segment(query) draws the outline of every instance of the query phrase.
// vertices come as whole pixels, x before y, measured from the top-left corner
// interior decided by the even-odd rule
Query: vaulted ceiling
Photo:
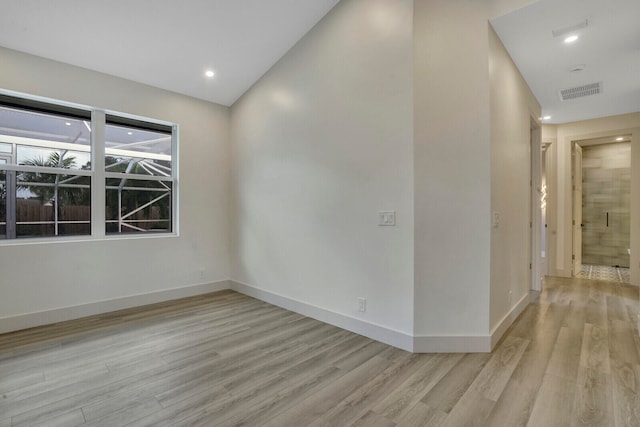
[[[228,106],[232,104],[278,60],[336,4],[338,0],[131,0],[90,1],[84,0],[0,0],[0,45],[9,48],[121,77]],[[208,69],[216,74],[211,79],[204,76]]]
[[[190,0],[181,2],[166,0],[111,0],[102,2],[81,0],[0,0],[0,45],[17,50],[125,78],[225,105],[231,105],[249,88],[340,0]],[[546,123],[560,123],[624,113],[640,111],[640,26],[636,23],[640,15],[640,0],[538,0],[528,6],[492,20],[493,26],[542,106],[543,114],[551,116]],[[601,93],[563,101],[559,91],[601,82]],[[563,40],[569,33],[579,35],[579,40],[566,45]],[[204,75],[208,69],[216,74],[209,78]]]

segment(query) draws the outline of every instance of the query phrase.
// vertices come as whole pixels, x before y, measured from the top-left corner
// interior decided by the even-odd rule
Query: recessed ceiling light
[[[617,136],[616,141],[622,141],[625,139],[622,137],[618,137]]]
[[[571,43],[576,42],[574,41],[578,40],[578,36],[576,35],[572,35],[564,39],[564,42],[568,44]]]
[[[547,120],[551,119],[551,116],[549,115],[544,116],[542,118],[543,120]]]
[[[210,70],[208,70],[205,72],[205,76],[211,78],[212,76],[213,78],[215,74],[214,71]]]
[[[127,132],[128,135],[132,135],[132,132]]]
[[[69,122],[65,122],[66,127],[67,126],[71,126],[71,123]]]

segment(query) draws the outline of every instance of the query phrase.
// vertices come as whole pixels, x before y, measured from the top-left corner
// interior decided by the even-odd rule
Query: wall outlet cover
[[[362,298],[357,298],[358,306],[358,311],[361,312],[366,312],[366,299]]]
[[[396,224],[396,218],[395,211],[379,211],[378,214],[379,221],[378,224],[380,226],[395,226]]]

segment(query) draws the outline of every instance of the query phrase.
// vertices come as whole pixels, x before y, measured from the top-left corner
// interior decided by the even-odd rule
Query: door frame
[[[544,277],[542,273],[542,262],[541,243],[542,223],[541,206],[542,180],[541,165],[542,147],[541,126],[535,118],[531,117],[530,123],[530,196],[529,237],[530,283],[530,289],[536,291],[540,291],[542,287],[542,281]]]
[[[572,166],[571,164],[572,206],[572,269],[572,276],[575,277],[579,274],[582,266],[582,206],[582,147],[578,141],[572,141],[571,154]]]

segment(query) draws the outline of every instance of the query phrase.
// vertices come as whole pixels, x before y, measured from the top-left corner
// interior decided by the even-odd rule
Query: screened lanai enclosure
[[[8,97],[0,95],[0,239],[16,239],[33,237],[63,236],[101,234],[171,232],[172,228],[175,168],[172,161],[175,142],[171,126],[105,113],[96,116],[93,111]]]

